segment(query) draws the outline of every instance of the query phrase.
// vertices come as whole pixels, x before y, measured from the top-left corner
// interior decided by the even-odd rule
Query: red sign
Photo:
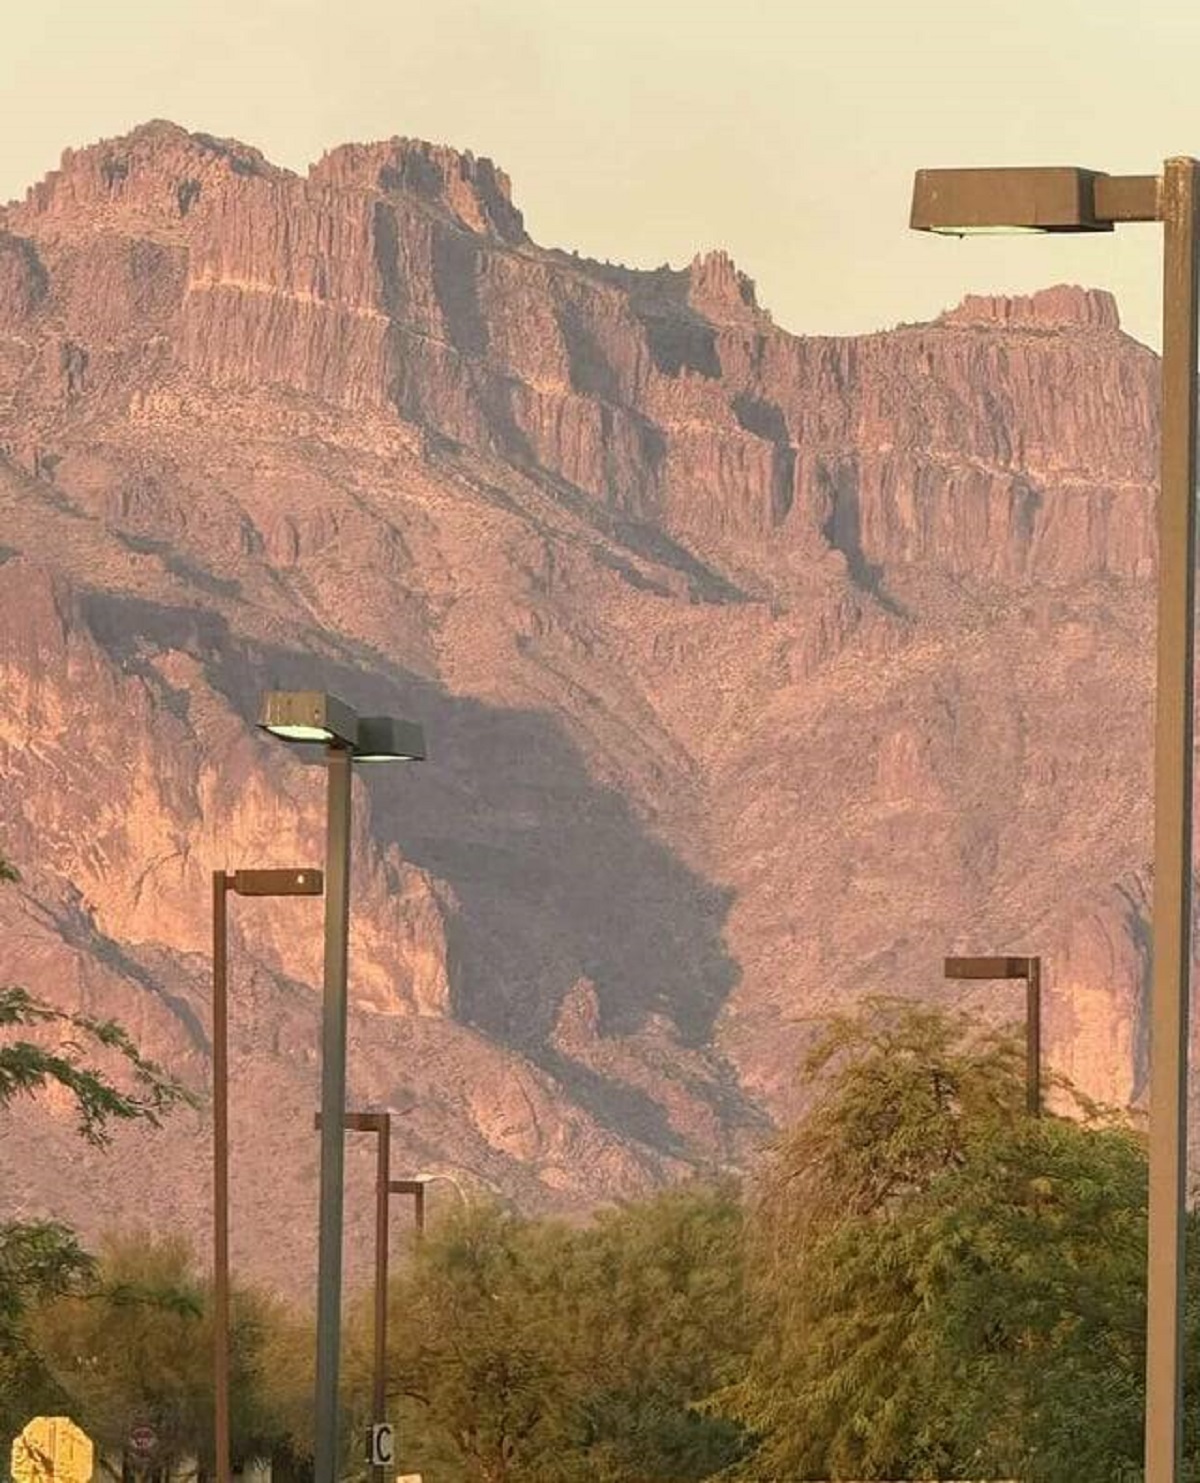
[[[139,1455],[146,1456],[152,1454],[158,1447],[158,1437],[154,1428],[145,1424],[132,1427],[129,1434],[129,1450]]]

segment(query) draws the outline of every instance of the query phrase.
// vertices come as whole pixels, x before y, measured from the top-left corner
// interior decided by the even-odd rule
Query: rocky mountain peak
[[[61,230],[100,231],[118,224],[126,229],[149,228],[160,238],[164,229],[174,231],[205,195],[219,194],[249,178],[287,179],[289,172],[268,162],[260,151],[234,140],[186,130],[170,121],[153,120],[120,137],[103,140],[81,149],[65,149],[59,166],[27,191],[23,204],[12,204],[0,217],[26,228],[32,220],[50,218]]]
[[[522,213],[513,205],[510,178],[488,158],[478,158],[470,152],[414,139],[396,137],[389,140],[364,144],[345,144],[329,152],[310,170],[310,180],[340,188],[357,188],[392,195],[410,195],[443,212],[471,232],[514,244],[526,240]]]
[[[765,317],[757,303],[755,284],[751,278],[739,269],[728,253],[722,250],[714,250],[694,256],[688,271],[688,300],[693,308],[716,323],[753,321]]]
[[[1115,331],[1121,327],[1116,299],[1110,292],[1073,285],[1057,285],[1027,296],[967,295],[958,306],[940,316],[937,323],[949,326],[1054,331],[1081,329]]]
[[[185,129],[171,121],[153,120],[122,136],[64,152],[59,168],[28,190],[23,206],[10,206],[7,214],[22,222],[35,215],[103,227],[119,219],[129,226],[150,221],[177,227],[200,202],[238,192],[238,187],[256,179],[301,186],[302,178],[269,162],[260,151],[234,140]],[[490,159],[420,140],[398,137],[374,143],[347,143],[328,152],[307,173],[311,184],[336,190],[362,190],[418,200],[472,233],[507,243],[526,241],[522,215],[513,204],[510,180]]]

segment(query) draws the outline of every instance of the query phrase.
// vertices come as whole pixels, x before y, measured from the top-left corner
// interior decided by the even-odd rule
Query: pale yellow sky
[[[1153,226],[1088,237],[935,240],[906,231],[910,175],[918,165],[1073,164],[1115,172],[1151,173],[1165,155],[1200,152],[1200,9],[1190,0],[746,0],[310,0],[1,0],[0,90],[7,127],[0,134],[0,200],[11,198],[57,163],[60,152],[157,117],[255,144],[277,162],[300,170],[333,143],[409,134],[487,153],[509,172],[531,233],[538,241],[640,266],[685,262],[698,250],[723,245],[758,282],[760,299],[783,326],[801,333],[852,333],[931,316],[966,292],[1025,291],[1063,280],[1114,289],[1130,332],[1158,343],[1159,239]]]

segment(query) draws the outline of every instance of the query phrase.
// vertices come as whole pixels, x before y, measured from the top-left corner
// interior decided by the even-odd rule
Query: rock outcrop
[[[504,175],[489,161],[411,140],[340,146],[299,177],[240,144],[155,123],[79,152],[0,216],[0,787],[5,850],[28,869],[24,886],[0,893],[0,968],[72,1002],[112,1011],[199,1086],[207,1074],[208,873],[224,866],[320,861],[321,776],[253,729],[259,691],[313,683],[426,723],[431,762],[362,779],[355,807],[353,1096],[400,1107],[397,1162],[451,1165],[532,1202],[579,1209],[686,1171],[746,1163],[770,1121],[804,1105],[795,1069],[817,1012],[866,992],[946,994],[939,963],[946,950],[1044,953],[1051,1057],[1094,1095],[1121,1104],[1144,1088],[1156,360],[1121,332],[1111,297],[1065,286],[1025,299],[970,299],[932,323],[843,340],[794,336],[777,327],[725,253],[641,273],[532,243]],[[235,925],[243,1258],[252,1269],[299,1283],[310,1261],[320,917],[309,902],[239,903]],[[64,1214],[97,1226],[156,1199],[199,1226],[206,1200],[203,1115],[163,1134],[169,1159],[127,1139],[109,1166],[88,1164]],[[14,1137],[0,1142],[0,1172],[48,1208],[52,1160]],[[979,991],[980,1015],[1012,1017],[1002,993]],[[55,1117],[44,1145],[66,1150],[71,1131]]]

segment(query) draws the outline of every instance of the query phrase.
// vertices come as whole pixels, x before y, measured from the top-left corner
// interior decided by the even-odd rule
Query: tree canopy
[[[139,1121],[158,1127],[163,1116],[180,1103],[193,1101],[183,1086],[142,1054],[127,1033],[116,1021],[58,1009],[18,985],[0,986],[0,1112],[19,1097],[36,1095],[53,1085],[67,1091],[76,1109],[80,1132],[87,1141],[101,1146],[109,1140],[113,1123]],[[16,883],[20,873],[0,854],[0,883]],[[40,1029],[46,1033],[36,1040],[12,1037],[16,1032]],[[126,1072],[126,1085],[121,1085],[107,1069],[111,1065]],[[108,1063],[102,1068],[88,1063],[88,1053]]]
[[[19,986],[0,986],[0,1115],[18,1098],[35,1097],[53,1086],[65,1091],[74,1106],[81,1135],[89,1144],[105,1146],[114,1124],[139,1122],[157,1127],[166,1114],[181,1103],[193,1100],[184,1087],[143,1054],[116,1021],[58,1009]],[[57,1392],[43,1354],[29,1339],[30,1313],[58,1299],[97,1294],[97,1265],[69,1228],[54,1220],[8,1221],[0,1224],[0,1432],[18,1430],[32,1409]],[[0,883],[12,884],[20,880],[17,870],[0,854]]]
[[[160,1441],[155,1466],[166,1467],[193,1456],[211,1468],[213,1404],[211,1286],[198,1271],[190,1249],[183,1239],[142,1230],[105,1238],[95,1268],[96,1282],[90,1291],[61,1296],[41,1305],[30,1328],[34,1345],[74,1417],[105,1452],[120,1455],[132,1425],[142,1422],[152,1425]],[[235,1461],[268,1456],[281,1445],[287,1430],[265,1383],[265,1366],[274,1329],[282,1322],[282,1306],[252,1289],[234,1288],[231,1341],[232,1444]]]
[[[724,1399],[761,1441],[745,1475],[756,1479],[1012,1477],[1047,1483],[1126,1479],[1140,1460],[1144,1315],[1146,1166],[1140,1135],[1078,1099],[1074,1118],[1025,1115],[1021,1047],[1010,1037],[978,1033],[961,1018],[906,1004],[873,1002],[855,1015],[832,1020],[808,1064],[823,1086],[809,1117],[775,1142],[749,1218],[748,1279],[756,1304],[758,1339],[746,1373]]]
[[[745,1310],[741,1284],[741,1212],[734,1188],[694,1186],[605,1213],[587,1227],[523,1219],[493,1207],[479,1207],[437,1228],[393,1291],[392,1389],[405,1400],[419,1454],[400,1458],[406,1466],[436,1455],[454,1460],[460,1477],[482,1483],[568,1483],[572,1480],[688,1480],[709,1477],[741,1455],[743,1434],[738,1423],[708,1413],[698,1404],[716,1389],[744,1344]]]

